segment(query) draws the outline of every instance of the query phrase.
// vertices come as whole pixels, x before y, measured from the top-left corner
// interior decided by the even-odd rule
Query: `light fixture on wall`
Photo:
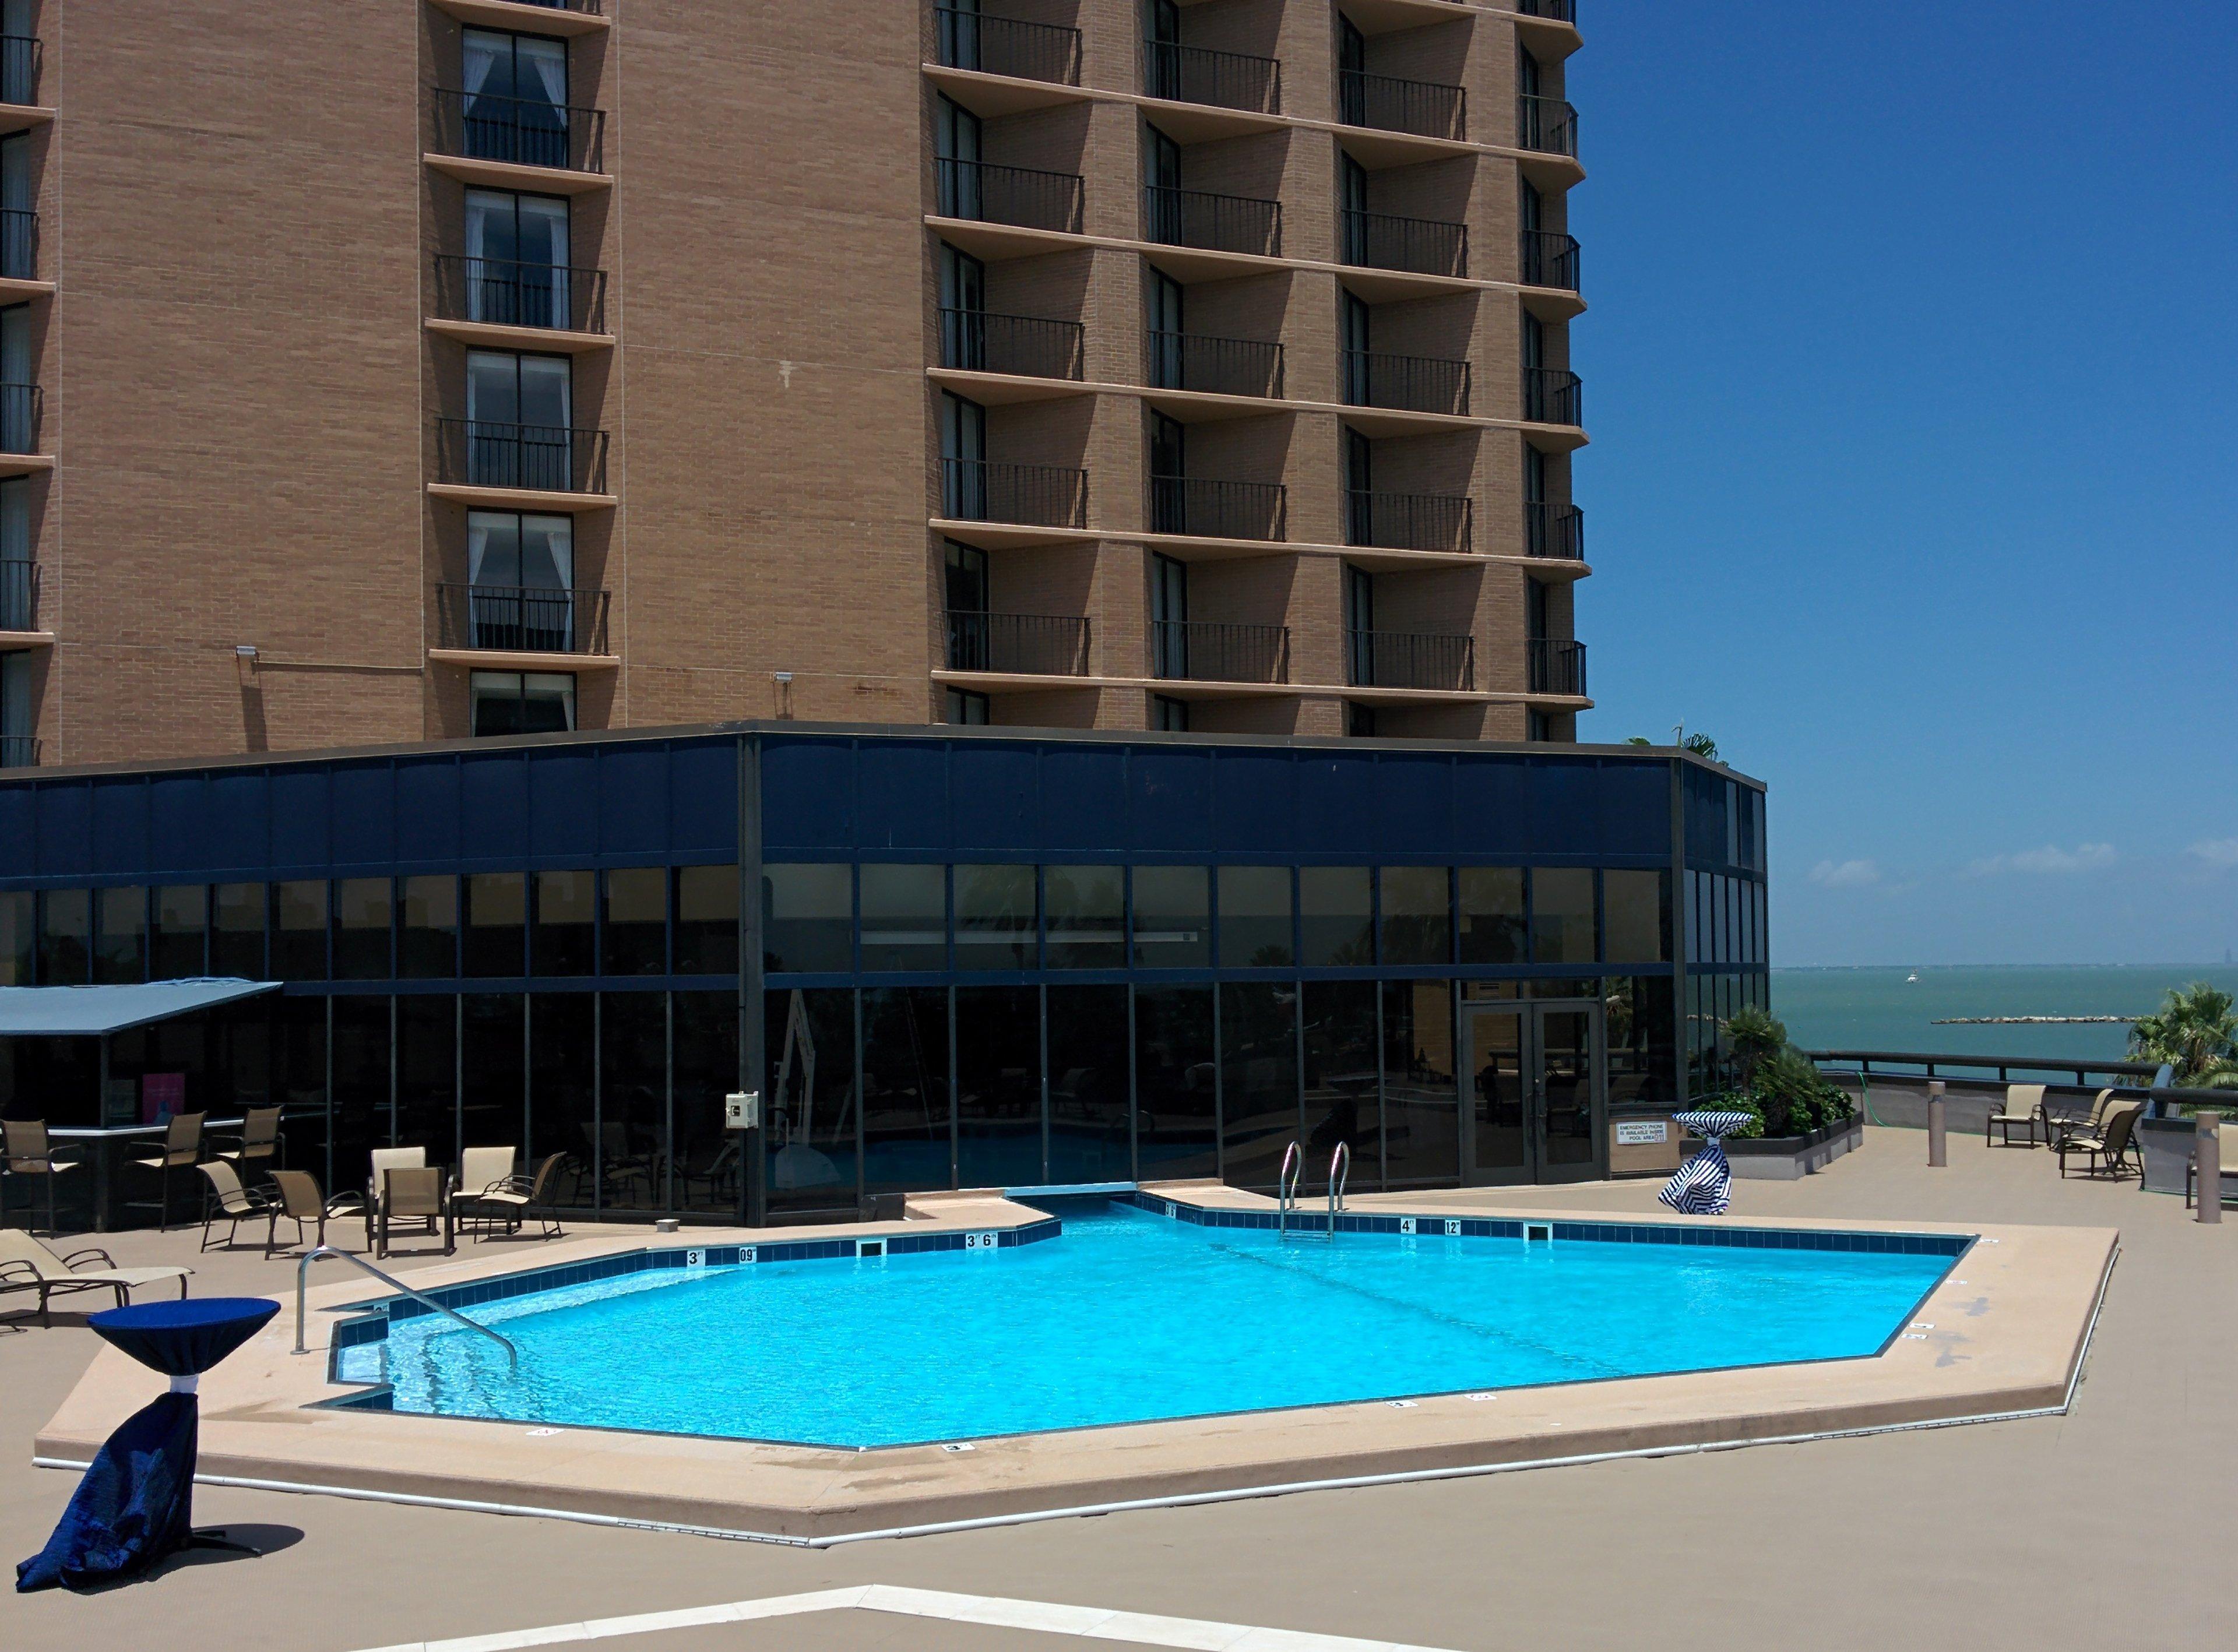
[[[776,702],[775,716],[780,720],[792,719],[791,692],[793,673],[786,670],[772,673]]]
[[[235,650],[238,677],[241,686],[246,688],[254,686],[259,651],[255,645],[240,644]]]

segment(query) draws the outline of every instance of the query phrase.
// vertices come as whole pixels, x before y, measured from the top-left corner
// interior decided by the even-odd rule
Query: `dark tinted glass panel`
[[[1124,869],[1116,866],[1051,866],[1043,869],[1049,968],[1119,968],[1125,965],[1127,955]]]
[[[1372,981],[1308,982],[1303,990],[1305,1064],[1304,1072],[1305,1163],[1303,1187],[1325,1192],[1332,1161],[1341,1143],[1348,1146],[1352,1161],[1347,1186],[1367,1192],[1378,1187],[1381,1178],[1376,983]]]
[[[577,976],[592,975],[595,969],[596,874],[587,870],[546,870],[534,875],[535,918],[532,946],[533,973],[540,975]]]
[[[854,993],[846,988],[769,992],[765,998],[766,1146],[769,1155],[766,1186],[771,1213],[852,1212],[857,1208],[858,1159],[855,1086]]]
[[[95,979],[105,983],[136,983],[146,979],[148,890],[141,887],[101,889],[95,895]]]
[[[1665,896],[1670,874],[1662,870],[1612,869],[1602,873],[1606,957],[1612,961],[1662,962],[1670,959],[1670,928]]]
[[[852,868],[845,864],[771,864],[764,868],[765,969],[770,972],[850,972],[852,968]]]
[[[1213,1176],[1219,1173],[1216,1090],[1215,1086],[1213,990],[1208,985],[1143,987],[1136,993],[1135,1018],[1138,1175],[1142,1181]]]
[[[1460,961],[1465,964],[1491,965],[1520,964],[1526,961],[1526,918],[1523,870],[1519,868],[1462,867],[1457,874],[1459,914],[1458,939]]]
[[[1030,866],[960,864],[953,868],[955,893],[956,968],[960,970],[1026,970],[1036,967],[1036,869]]]
[[[83,985],[90,980],[91,952],[91,895],[85,889],[48,890],[40,895],[39,979],[43,985]]]
[[[1032,987],[959,988],[956,995],[956,1047],[958,1186],[1001,1186],[1039,1184],[1043,1180],[1041,1092],[1041,1041],[1039,990]]]
[[[267,890],[261,882],[216,885],[213,892],[209,972],[214,976],[253,979],[268,979],[266,954]]]
[[[363,1184],[365,1166],[357,1166],[355,1183],[348,1182],[345,1166],[334,1163],[329,1152],[327,1099],[328,1003],[322,997],[275,997],[265,1001],[270,1007],[272,1079],[275,1100],[282,1102],[288,1166],[310,1169],[321,1176],[328,1192]]]
[[[1051,986],[1048,989],[1049,1182],[1056,1186],[1132,1180],[1129,1117],[1128,994],[1125,986]]]
[[[466,880],[467,912],[464,935],[464,973],[470,976],[518,976],[526,974],[525,952],[526,887],[524,874],[509,872],[471,875]]]
[[[677,1197],[683,1208],[743,1215],[740,1159],[725,1127],[725,1096],[739,1087],[738,996],[735,991],[699,991],[672,994],[673,1041],[672,1134],[679,1160],[691,1170],[677,1178]]]
[[[1223,984],[1220,989],[1220,1074],[1224,1150],[1222,1175],[1232,1185],[1273,1189],[1287,1146],[1301,1135],[1301,1113],[1297,1087],[1296,989],[1290,982],[1258,981]]]
[[[1536,963],[1578,963],[1595,961],[1594,876],[1590,869],[1538,868],[1532,873],[1532,961]]]
[[[458,930],[459,880],[450,875],[411,876],[400,881],[401,923],[398,943],[398,975],[410,979],[449,979],[458,975]]]
[[[1606,982],[1606,1013],[1607,1099],[1611,1107],[1630,1104],[1668,1104],[1676,1100],[1673,982],[1670,977],[1617,977]]]
[[[328,979],[328,885],[322,881],[299,881],[274,885],[273,962],[281,980],[306,981]]]
[[[1211,962],[1210,878],[1208,869],[1202,867],[1136,867],[1132,870],[1134,961],[1140,968],[1202,968]]]
[[[458,1106],[458,999],[450,994],[401,995],[397,999],[396,1145],[424,1146],[428,1164],[448,1165],[457,1174],[461,1146],[518,1145],[518,1131],[485,1139],[470,1137],[461,1142]]]
[[[1369,873],[1367,868],[1305,867],[1299,869],[1299,882],[1304,964],[1309,967],[1365,967],[1374,962]]]
[[[682,868],[676,874],[674,943],[677,974],[735,975],[738,970],[738,869],[734,864]]]
[[[1294,963],[1291,869],[1286,867],[1222,867],[1218,873],[1218,961],[1222,968],[1284,968]]]
[[[530,995],[529,1075],[530,1087],[529,1157],[534,1161],[553,1153],[566,1154],[566,1162],[553,1190],[555,1204],[579,1208],[593,1208],[597,1198],[599,1170],[594,1102],[596,1071],[594,997],[586,995],[538,994]]]
[[[0,892],[0,986],[28,986],[32,984],[36,949],[35,916],[36,897],[30,891]]]
[[[601,994],[599,1000],[602,1205],[610,1209],[657,1210],[669,1208],[667,1029],[666,995],[639,991]]]
[[[1443,981],[1386,981],[1382,988],[1385,1171],[1387,1186],[1393,1188],[1453,1184],[1459,1180],[1459,1107],[1450,990]]]
[[[183,979],[210,975],[206,957],[206,936],[209,902],[208,887],[198,884],[161,888],[156,891],[149,971],[151,979]]]
[[[340,996],[333,999],[333,1041],[331,1132],[334,1176],[340,1188],[367,1190],[370,1179],[369,1150],[393,1145],[391,1107],[391,1008],[388,996]],[[401,1241],[408,1250],[415,1241]]]
[[[859,868],[862,924],[862,968],[866,971],[939,970],[947,968],[945,869],[943,866],[867,863]]]
[[[1452,954],[1451,902],[1447,868],[1386,867],[1380,873],[1381,961],[1397,965],[1439,965],[1449,962]]]
[[[385,878],[339,879],[334,888],[334,961],[336,978],[350,980],[383,980],[390,977],[391,883]]]
[[[519,994],[465,995],[462,1001],[461,1057],[464,1080],[461,1113],[463,1139],[478,1145],[498,1145],[525,1140],[525,999]],[[533,1160],[522,1167],[531,1173],[536,1167]]]
[[[664,868],[616,869],[605,874],[605,906],[602,940],[602,972],[610,975],[645,975],[665,973],[667,945],[666,924],[669,874]]]
[[[932,1190],[950,1186],[951,1180],[947,989],[895,987],[863,993],[864,1191]]]

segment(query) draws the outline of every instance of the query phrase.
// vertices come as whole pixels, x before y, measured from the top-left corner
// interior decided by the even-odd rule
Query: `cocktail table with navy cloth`
[[[1704,1147],[1688,1160],[1659,1193],[1659,1200],[1672,1209],[1689,1214],[1724,1214],[1731,1208],[1731,1169],[1722,1147],[1722,1140],[1752,1123],[1754,1115],[1740,1111],[1703,1110],[1676,1113],[1673,1120],[1704,1140]]]
[[[197,1447],[196,1379],[241,1346],[279,1312],[279,1303],[261,1298],[209,1298],[126,1306],[90,1315],[88,1324],[109,1344],[171,1379],[171,1389],[128,1419],[108,1438],[92,1462],[43,1551],[17,1567],[19,1593],[55,1586],[83,1588],[133,1576],[169,1554],[193,1544],[242,1549],[246,1547],[191,1529],[191,1498]]]

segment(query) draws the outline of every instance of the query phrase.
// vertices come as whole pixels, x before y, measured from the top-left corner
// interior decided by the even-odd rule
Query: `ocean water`
[[[1109,1203],[1063,1209],[1057,1238],[1002,1250],[673,1270],[488,1305],[478,1313],[520,1345],[518,1375],[493,1345],[430,1314],[394,1326],[384,1357],[374,1345],[348,1353],[383,1358],[401,1411],[868,1447],[1411,1395],[1875,1354],[1951,1264],[1948,1256],[1369,1235],[1282,1245],[1272,1232],[1202,1227]],[[345,1380],[371,1378],[345,1358]]]
[[[2177,966],[1943,967],[1774,969],[1771,977],[1772,1010],[1786,1023],[1791,1041],[1806,1048],[1835,1048],[2117,1061],[2126,1056],[2129,1028],[2125,1024],[1935,1026],[1940,1017],[2029,1014],[2140,1014],[2156,1008],[2168,988],[2202,980],[2238,993],[2238,967]]]

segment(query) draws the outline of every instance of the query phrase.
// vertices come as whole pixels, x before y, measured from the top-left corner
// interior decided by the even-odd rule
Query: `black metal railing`
[[[1158,243],[1271,256],[1281,254],[1281,208],[1279,202],[1148,184],[1143,189],[1144,239]]]
[[[1576,24],[1576,0],[1513,0],[1513,10],[1518,15],[1547,19]]]
[[[1280,112],[1280,64],[1275,58],[1184,45],[1178,43],[1146,40],[1143,46],[1144,89],[1149,97],[1270,114]]]
[[[1162,679],[1262,683],[1288,682],[1289,634],[1287,626],[1155,619],[1151,624],[1151,674]]]
[[[0,559],[0,632],[28,632],[38,630],[36,620],[40,584],[38,563],[26,559]]]
[[[43,743],[37,737],[27,736],[0,736],[0,770],[38,766]]]
[[[440,418],[437,422],[439,480],[451,484],[577,493],[605,493],[608,435],[604,430]]]
[[[1279,343],[1153,330],[1146,335],[1147,380],[1152,387],[1244,396],[1278,397],[1283,393],[1283,347]]]
[[[1347,680],[1352,686],[1472,691],[1473,688],[1473,638],[1467,635],[1407,633],[1354,629],[1347,632]]]
[[[946,616],[948,670],[1047,676],[1086,676],[1089,672],[1089,622],[1085,618],[950,611]]]
[[[602,16],[602,0],[522,0],[522,3],[552,10],[576,12],[589,16]]]
[[[946,6],[936,6],[933,12],[934,59],[943,67],[1070,85],[1079,84],[1082,36],[1077,28],[993,16]]]
[[[1523,370],[1522,399],[1525,421],[1574,426],[1582,426],[1581,381],[1575,373],[1562,368],[1527,367]]]
[[[943,457],[942,466],[942,513],[949,519],[1084,529],[1088,485],[1085,469]]]
[[[1532,557],[1577,560],[1584,558],[1584,537],[1582,511],[1573,505],[1529,500],[1526,506],[1527,553]]]
[[[0,276],[16,280],[36,280],[37,268],[38,217],[35,210],[8,208],[0,210]]]
[[[22,106],[36,106],[43,56],[43,43],[35,36],[8,35],[0,36],[0,102]]]
[[[546,101],[434,88],[437,152],[466,158],[590,173],[603,172],[603,110],[552,104]]]
[[[1210,538],[1278,541],[1286,537],[1287,493],[1283,485],[1154,475],[1151,479],[1151,527],[1153,532]]]
[[[944,216],[1077,234],[1082,223],[1083,185],[1081,175],[942,157],[935,161],[937,212]]]
[[[440,646],[454,649],[571,654],[606,654],[610,592],[604,590],[446,583],[437,585]]]
[[[1467,274],[1467,226],[1458,222],[1418,219],[1346,208],[1340,213],[1340,261],[1352,265],[1449,276]]]
[[[1459,141],[1466,133],[1466,92],[1460,85],[1416,81],[1347,69],[1341,72],[1339,88],[1340,118],[1343,124]]]
[[[1572,104],[1559,98],[1524,95],[1518,99],[1518,146],[1525,149],[1574,157],[1578,153],[1577,113]]]
[[[952,369],[1076,380],[1083,376],[1083,329],[1081,323],[957,308],[940,310],[941,366]]]
[[[1462,415],[1469,413],[1470,363],[1464,360],[1424,358],[1375,352],[1347,350],[1342,360],[1344,400],[1347,405]]]
[[[1525,285],[1555,288],[1574,292],[1580,290],[1579,272],[1579,244],[1575,237],[1559,231],[1521,231],[1520,252],[1520,282]]]
[[[606,272],[600,269],[557,266],[548,263],[439,254],[435,259],[437,315],[447,320],[591,333],[605,333]]]
[[[0,452],[25,455],[36,453],[43,416],[43,401],[42,387],[33,384],[0,383]]]
[[[1467,553],[1473,550],[1473,501],[1469,496],[1347,490],[1346,499],[1347,544],[1361,546]]]
[[[1528,693],[1579,697],[1586,697],[1586,646],[1579,642],[1533,638],[1526,641]]]

